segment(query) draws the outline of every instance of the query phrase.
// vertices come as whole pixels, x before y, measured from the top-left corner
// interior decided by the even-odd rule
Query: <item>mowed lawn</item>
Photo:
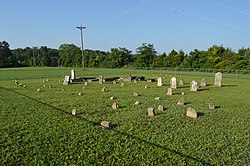
[[[115,84],[108,82],[101,84],[97,82],[90,82],[86,85],[82,83],[63,85],[64,75],[70,75],[71,68],[16,68],[12,69],[0,69],[0,165],[238,165],[250,165],[250,84],[250,75],[223,74],[222,87],[214,87],[214,73],[166,71],[154,70],[108,69],[84,69],[76,68],[76,77],[97,77],[101,75],[105,78],[114,77],[125,77],[130,75],[151,78],[163,77],[164,86],[158,88],[156,82],[149,82],[143,81],[136,83],[132,82],[120,81]],[[176,76],[177,80],[184,79],[185,84],[172,91],[174,96],[166,96],[171,76]],[[190,92],[189,87],[191,81],[196,80],[199,84],[202,78],[206,78],[208,86],[200,88],[198,92]],[[195,108],[199,116],[196,120],[186,116],[186,111],[189,106]],[[100,127],[100,121],[108,121],[115,125],[113,129],[105,129]],[[155,107],[156,117],[147,117],[147,107]],[[181,97],[183,91],[186,105],[180,106],[176,104]],[[119,109],[113,110],[111,106],[113,102],[119,103]],[[210,102],[215,103],[216,109],[212,110],[207,107]],[[80,113],[76,116],[70,115],[74,108]],[[158,105],[163,105],[165,109],[163,112],[157,110]],[[13,80],[17,80],[22,86],[16,86]],[[140,96],[132,96],[135,91]],[[138,100],[141,105],[133,105]],[[160,100],[154,99],[160,96]],[[106,91],[102,92],[104,86]],[[125,84],[122,88],[121,83]],[[114,100],[109,99],[113,96]]]

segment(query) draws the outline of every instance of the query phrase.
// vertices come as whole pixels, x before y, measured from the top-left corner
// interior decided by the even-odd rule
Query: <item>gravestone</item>
[[[113,84],[117,84],[116,80],[113,80]]]
[[[162,77],[158,77],[157,84],[157,86],[163,86],[163,84]]]
[[[102,121],[101,123],[101,127],[110,129],[111,127],[112,129],[112,124],[110,122],[106,121]]]
[[[37,90],[37,92],[40,92],[41,91],[39,87]]]
[[[206,79],[204,77],[201,81],[200,87],[201,86],[205,87],[207,83],[206,84]]]
[[[215,109],[215,105],[212,103],[208,103],[209,109]]]
[[[65,76],[65,78],[63,84],[64,85],[68,85],[70,82],[70,76]]]
[[[185,85],[184,84],[184,80],[182,79],[181,78],[178,85],[181,86]]]
[[[190,84],[190,91],[197,91],[199,87],[198,88],[198,84],[197,81],[193,80]]]
[[[123,83],[121,83],[121,87],[124,87],[125,84]]]
[[[158,111],[164,111],[164,107],[161,105],[158,106]]]
[[[148,116],[151,117],[155,116],[154,108],[150,107],[149,109],[148,107]]]
[[[101,91],[104,92],[106,91],[106,88],[104,86]]]
[[[155,100],[160,100],[160,97],[156,97]]]
[[[114,100],[114,97],[112,96],[111,95],[110,100]]]
[[[222,73],[221,72],[217,72],[215,75],[215,79],[214,86],[219,87],[221,87],[222,81]]]
[[[167,95],[172,96],[172,88],[168,88],[168,90]]]
[[[196,110],[190,107],[187,109],[186,116],[193,118],[197,118],[198,116]]]
[[[144,88],[147,89],[147,85],[145,85]]]
[[[83,83],[85,84],[86,87],[88,84],[88,82]]]
[[[117,108],[118,110],[119,105],[118,104],[114,102],[112,105],[112,109],[116,110]]]
[[[177,82],[176,77],[172,77],[170,80],[170,88],[175,89],[177,88]]]
[[[182,96],[179,100],[177,104],[178,105],[184,105],[185,103],[184,96]]]
[[[73,68],[71,71],[71,78],[72,80],[76,79],[75,74],[75,70]]]
[[[139,96],[139,94],[135,92],[134,91],[133,96]]]
[[[77,114],[77,110],[75,109],[72,110],[72,115],[76,116]]]
[[[99,84],[103,84],[104,81],[103,76],[99,76]]]
[[[133,104],[135,105],[139,105],[140,103],[141,102],[137,101]]]

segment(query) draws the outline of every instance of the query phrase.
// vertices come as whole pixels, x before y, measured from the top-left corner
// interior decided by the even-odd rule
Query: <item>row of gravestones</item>
[[[75,75],[75,71],[73,68],[71,71],[71,76],[65,76],[64,83],[62,84],[67,85],[75,79],[76,79]],[[214,86],[221,87],[222,77],[222,73],[218,72],[215,75],[215,79]],[[175,89],[177,88],[177,81],[176,77],[172,77],[170,81],[170,88]],[[197,91],[198,87],[199,89],[197,81],[193,80],[190,85],[190,91]],[[162,77],[158,77],[157,82],[157,86],[163,86],[163,82]],[[99,78],[99,82],[101,85],[104,81],[103,77],[101,75]],[[204,79],[202,79],[201,84],[201,86],[206,86],[206,80]],[[184,82],[182,78],[179,82],[179,85],[184,85]]]
[[[172,95],[172,89],[177,89],[177,81],[176,77],[172,77],[170,81],[170,88],[168,90],[168,94],[171,95]],[[221,87],[222,81],[222,73],[219,72],[215,74],[215,77],[214,86],[219,87]],[[198,82],[194,80],[192,80],[190,84],[190,91],[197,91],[199,87],[198,84]],[[163,82],[162,77],[159,77],[157,81],[157,86],[163,86]],[[206,80],[203,78],[200,85],[202,86],[206,86]],[[184,85],[184,82],[182,78],[179,83],[179,85]]]

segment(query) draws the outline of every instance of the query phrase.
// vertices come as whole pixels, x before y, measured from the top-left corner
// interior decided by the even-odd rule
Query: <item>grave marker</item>
[[[151,117],[155,116],[154,108],[150,107],[149,109],[148,107],[148,116]]]
[[[172,96],[172,88],[168,88],[168,90],[167,95]]]
[[[193,80],[190,84],[190,91],[197,91],[199,87],[198,88],[198,84],[197,81]]]
[[[177,88],[177,81],[176,77],[172,77],[170,80],[170,88],[175,89]]]
[[[215,75],[215,79],[214,86],[219,87],[221,87],[222,81],[222,73],[221,72],[217,72]]]
[[[162,77],[158,77],[157,82],[157,86],[163,86],[163,82]]]
[[[199,117],[198,116],[196,110],[190,107],[187,109],[186,116],[196,119],[195,118]]]

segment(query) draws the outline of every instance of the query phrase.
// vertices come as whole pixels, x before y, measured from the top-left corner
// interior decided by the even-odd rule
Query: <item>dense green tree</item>
[[[17,64],[16,60],[11,51],[9,48],[9,43],[5,41],[1,41],[3,42],[0,42],[0,67],[6,67],[17,66]]]
[[[143,43],[142,46],[138,47],[136,50],[137,53],[135,57],[135,66],[138,67],[155,67],[155,65],[154,61],[157,56],[157,53],[154,48],[153,44],[149,44]]]
[[[70,67],[78,67],[82,66],[82,61],[81,52],[80,48],[73,44],[62,44],[62,46],[61,44],[59,48],[60,62],[61,66]]]

